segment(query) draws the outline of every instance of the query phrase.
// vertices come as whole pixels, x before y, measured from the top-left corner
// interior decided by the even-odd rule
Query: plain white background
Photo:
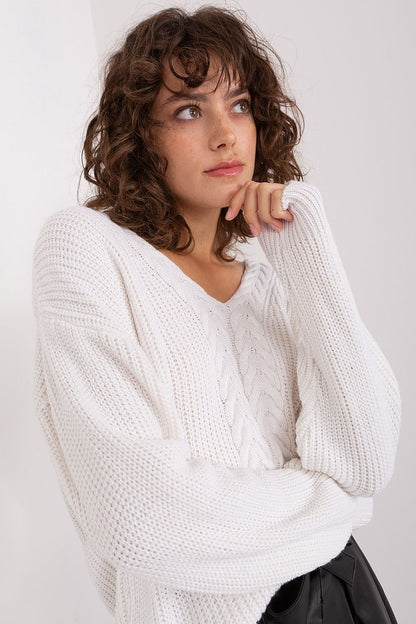
[[[338,0],[275,2],[272,7],[266,0],[214,3],[243,10],[271,43],[286,64],[290,89],[305,117],[306,129],[297,153],[304,170],[310,170],[305,180],[320,187],[328,216],[361,316],[387,357],[400,383],[403,408],[402,427],[394,477],[384,492],[375,497],[373,521],[354,533],[383,585],[400,624],[413,624],[413,587],[415,579],[415,424],[413,416],[415,406],[415,254],[414,250],[416,167],[414,40],[415,9],[412,0],[381,1],[371,0]],[[100,600],[87,571],[82,549],[58,487],[45,439],[35,418],[32,401],[32,381],[35,329],[31,305],[32,250],[40,226],[49,214],[75,202],[80,165],[81,138],[85,123],[97,103],[102,59],[122,41],[125,29],[171,2],[146,3],[129,0],[41,0],[3,3],[1,26],[2,135],[1,152],[2,207],[1,272],[2,311],[1,324],[1,354],[2,406],[0,459],[2,512],[0,522],[1,545],[0,610],[2,621],[12,624],[109,624],[114,621]],[[262,255],[255,241],[243,248],[244,253]],[[175,5],[193,9],[202,3],[179,3]],[[81,201],[88,195],[88,188],[81,184]]]

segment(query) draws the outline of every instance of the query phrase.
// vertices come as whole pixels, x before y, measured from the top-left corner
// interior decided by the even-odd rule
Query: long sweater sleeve
[[[297,450],[303,467],[309,470],[321,472],[333,477],[348,493],[370,497],[384,489],[392,477],[400,427],[401,402],[398,383],[386,358],[361,319],[325,213],[322,197],[318,187],[293,179],[284,189],[282,198],[283,208],[290,210],[294,217],[292,222],[285,221],[283,230],[279,234],[264,222],[258,240],[281,281],[286,299],[286,308],[297,344],[297,374],[301,406],[296,425]]]
[[[105,255],[102,233],[98,232],[94,241],[90,240],[91,230],[67,231],[51,218],[44,228],[34,248],[33,299],[37,330],[36,358],[42,373],[36,380],[37,409],[47,436],[55,439],[57,468],[65,477],[67,501],[81,534],[110,564],[131,574],[138,575],[163,585],[189,591],[231,593],[245,592],[275,586],[327,562],[342,550],[353,528],[364,523],[371,513],[371,505],[364,499],[347,494],[328,474],[290,467],[260,472],[245,468],[231,468],[192,456],[186,440],[177,438],[174,424],[179,418],[170,390],[162,382],[135,334],[127,328],[126,307],[120,308],[113,297],[112,280],[117,274],[114,261],[115,248]]]

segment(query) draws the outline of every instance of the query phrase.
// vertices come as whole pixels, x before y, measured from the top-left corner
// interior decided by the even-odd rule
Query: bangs
[[[168,66],[175,77],[182,80],[188,88],[195,88],[206,82],[210,68],[215,67],[216,71],[213,77],[218,79],[214,90],[221,84],[225,82],[229,88],[233,82],[242,87],[250,87],[254,70],[243,46],[236,45],[235,39],[231,45],[218,40],[218,34],[215,41],[216,45],[205,35],[206,41],[203,41],[204,37],[198,37],[198,33],[193,31],[192,42],[190,36],[184,36],[183,40],[175,45],[170,46],[165,52],[164,57],[167,61]]]

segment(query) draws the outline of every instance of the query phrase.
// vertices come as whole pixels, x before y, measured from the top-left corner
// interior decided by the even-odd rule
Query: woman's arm
[[[372,496],[384,489],[392,477],[400,427],[401,404],[398,383],[387,360],[361,319],[324,210],[321,194],[316,187],[301,181],[291,181],[283,190],[282,201],[284,210],[289,208],[295,220],[285,221],[283,230],[279,234],[264,222],[258,240],[281,281],[286,298],[285,305],[298,349],[297,368],[299,391],[302,405],[297,421],[297,448],[304,468],[328,474],[351,494]]]
[[[33,295],[37,332],[35,382],[35,408],[48,440],[68,507],[82,537],[102,557],[118,568],[168,586],[191,591],[227,593],[246,592],[278,585],[331,559],[342,550],[353,528],[369,521],[372,501],[349,495],[329,476],[291,466],[259,473],[248,468],[230,468],[191,456],[187,441],[174,437],[174,423],[179,419],[170,389],[164,386],[123,314],[124,309],[114,298],[118,270],[114,258],[115,248],[106,245],[104,234],[91,224],[66,215],[49,221],[35,245]]]

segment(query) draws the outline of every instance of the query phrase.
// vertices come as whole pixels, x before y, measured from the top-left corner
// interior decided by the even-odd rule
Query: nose
[[[227,147],[234,145],[236,138],[235,130],[227,119],[224,115],[218,117],[212,125],[210,135],[209,143],[211,149],[216,150],[220,148]]]

